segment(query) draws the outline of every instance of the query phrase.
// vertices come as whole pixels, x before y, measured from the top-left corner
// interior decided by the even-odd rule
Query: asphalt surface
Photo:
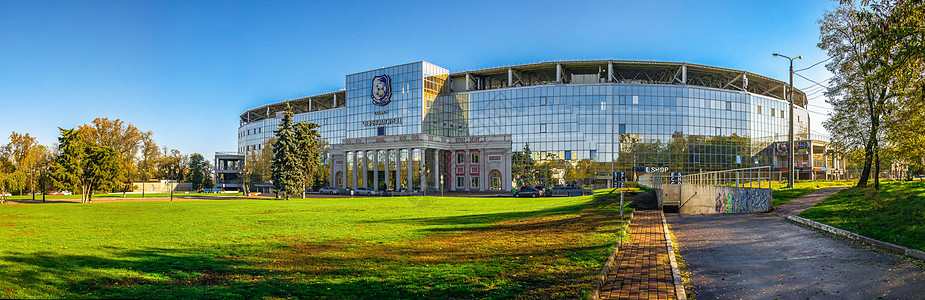
[[[795,225],[773,214],[729,214],[695,215],[665,214],[690,274],[692,289],[697,299],[870,299],[881,297],[885,299],[925,299],[925,270],[920,262],[863,248],[859,245]]]

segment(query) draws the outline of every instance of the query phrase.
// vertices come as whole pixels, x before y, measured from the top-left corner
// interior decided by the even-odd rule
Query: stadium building
[[[345,90],[277,102],[248,110],[240,116],[238,152],[249,155],[261,150],[276,129],[288,102],[295,115],[293,120],[319,123],[322,137],[329,145],[324,163],[330,168],[330,186],[343,188],[368,187],[372,189],[420,189],[459,191],[509,190],[522,185],[573,185],[600,187],[611,186],[613,172],[626,172],[629,181],[641,174],[654,171],[691,173],[771,165],[775,173],[787,169],[788,103],[786,99],[787,83],[745,71],[685,63],[601,60],[550,62],[511,66],[452,73],[428,62],[417,62],[346,75]],[[844,171],[843,162],[832,158],[823,139],[811,136],[805,93],[794,90],[795,164],[801,178],[830,178]]]

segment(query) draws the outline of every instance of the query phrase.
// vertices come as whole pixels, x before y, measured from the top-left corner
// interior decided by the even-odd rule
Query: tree
[[[111,148],[98,145],[91,141],[86,141],[76,130],[59,128],[61,135],[59,142],[60,153],[56,159],[55,178],[67,189],[80,191],[82,203],[87,203],[91,202],[92,193],[97,190],[117,188],[123,183],[116,178],[119,171],[118,153]]]
[[[79,126],[78,130],[88,142],[92,142],[100,146],[112,149],[117,153],[117,158],[120,165],[117,175],[119,181],[127,181],[136,175],[135,162],[137,153],[142,140],[143,133],[130,123],[126,125],[119,119],[111,120],[107,118],[96,118],[90,124],[86,124]]]
[[[833,107],[833,113],[823,125],[829,130],[838,146],[846,152],[863,147],[864,157],[861,174],[857,186],[866,187],[873,168],[875,189],[879,189],[880,152],[884,147],[882,142],[899,123],[907,124],[906,119],[896,123],[889,122],[893,113],[911,107],[901,101],[921,88],[925,30],[923,10],[925,6],[919,1],[888,0],[880,1],[863,1],[860,5],[846,0],[834,12],[827,12],[820,22],[821,37],[820,48],[827,51],[833,60],[825,66],[836,75],[831,80],[835,85],[825,93]]]
[[[512,175],[515,180],[518,180],[519,186],[530,186],[534,184],[536,174],[536,163],[533,157],[533,154],[529,146],[529,142],[523,147],[523,151],[514,152],[512,155]]]
[[[207,186],[206,181],[211,182],[211,176],[212,170],[210,162],[204,159],[202,155],[198,153],[191,154],[189,159],[190,181],[194,190],[199,190]]]
[[[138,169],[140,177],[142,181],[142,198],[144,198],[145,191],[144,182],[147,182],[151,174],[156,174],[156,161],[158,161],[159,155],[159,149],[152,137],[153,133],[152,131],[148,131],[141,134],[140,144],[141,142],[141,156],[142,158],[139,162]]]
[[[26,184],[26,178],[25,174],[21,171],[18,170],[11,173],[4,173],[0,172],[0,203],[5,203],[6,199],[6,194],[11,193],[15,190],[20,190],[24,188]]]
[[[274,132],[277,139],[273,146],[274,154],[271,166],[273,184],[277,191],[283,192],[287,200],[291,194],[296,194],[303,181],[304,176],[303,173],[304,167],[301,160],[302,156],[299,153],[299,143],[297,135],[292,123],[292,114],[290,106],[287,101],[287,107],[278,129]]]
[[[156,167],[156,171],[157,177],[169,180],[182,181],[186,180],[186,178],[189,172],[188,165],[188,158],[184,157],[178,149],[170,149],[166,147],[162,147],[163,153],[158,159]]]
[[[896,96],[890,104],[884,123],[886,128],[885,140],[891,144],[891,154],[899,161],[903,161],[916,168],[925,157],[925,130],[922,126],[925,122],[925,84],[925,1],[882,1],[871,5],[873,13],[876,17],[869,37],[873,42],[872,48],[879,56],[889,58],[885,63],[886,67],[878,70],[878,76],[894,78],[890,89]]]
[[[272,173],[270,168],[273,157],[273,145],[276,141],[275,137],[271,137],[262,146],[261,150],[249,152],[246,155],[244,171],[243,175],[246,181],[252,184],[257,183],[263,183],[269,181]]]
[[[313,185],[317,177],[321,176],[321,165],[322,161],[321,157],[324,151],[323,142],[320,140],[321,136],[317,129],[319,125],[315,123],[305,122],[300,122],[293,127],[295,127],[296,137],[298,146],[297,149],[299,153],[299,159],[302,165],[302,196],[304,199],[306,186]]]
[[[12,131],[10,138],[10,142],[7,146],[5,151],[10,157],[16,169],[24,173],[27,177],[27,182],[30,192],[34,192],[35,164],[41,154],[42,149],[38,149],[42,147],[36,140],[27,133],[23,135]]]

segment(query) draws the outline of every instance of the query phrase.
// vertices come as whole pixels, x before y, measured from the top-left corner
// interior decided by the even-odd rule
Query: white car
[[[373,196],[377,195],[377,192],[368,188],[362,187],[355,189],[355,195]]]
[[[9,193],[5,193],[1,195],[5,197],[9,197],[12,195]]]
[[[329,187],[328,186],[324,186],[319,189],[319,193],[322,194],[332,194],[330,195],[338,194],[338,189]]]

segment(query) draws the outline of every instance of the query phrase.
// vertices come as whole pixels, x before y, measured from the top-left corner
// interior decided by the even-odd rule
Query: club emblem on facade
[[[371,96],[373,104],[381,106],[387,105],[390,101],[390,98],[392,94],[391,87],[391,81],[389,75],[380,75],[376,76],[372,79],[371,90]]]

